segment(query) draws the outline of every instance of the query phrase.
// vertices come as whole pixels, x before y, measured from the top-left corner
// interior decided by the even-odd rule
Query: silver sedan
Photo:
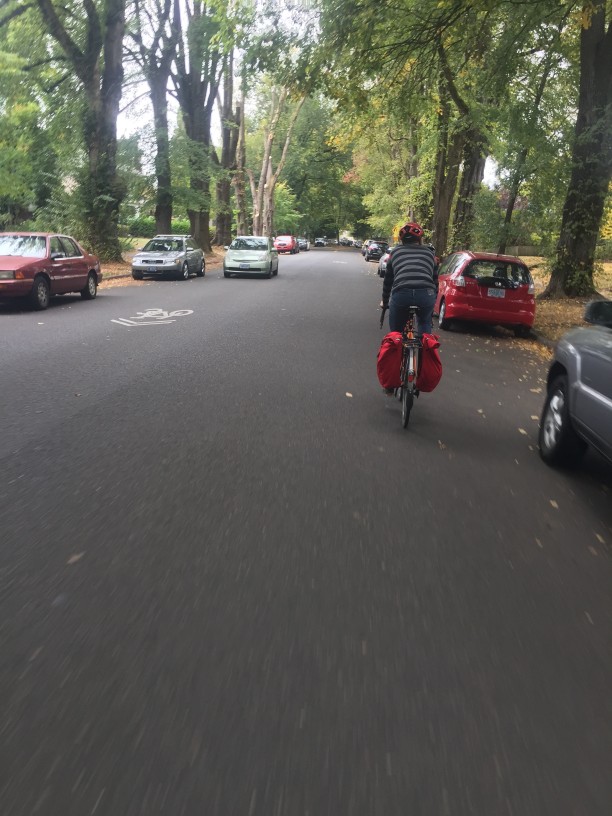
[[[191,236],[183,235],[158,235],[146,243],[142,249],[138,250],[132,261],[132,277],[136,280],[142,280],[144,276],[162,277],[169,275],[185,281],[193,274],[203,278],[205,271],[205,262],[203,250],[197,245]]]

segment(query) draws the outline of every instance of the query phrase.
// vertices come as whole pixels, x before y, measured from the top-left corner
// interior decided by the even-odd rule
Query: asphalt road
[[[501,331],[443,333],[444,378],[436,391],[417,400],[408,431],[401,429],[399,404],[381,394],[375,375],[380,281],[356,251],[315,250],[281,259],[280,276],[271,280],[225,279],[217,272],[186,282],[152,282],[102,290],[94,303],[65,297],[40,314],[0,306],[0,459],[0,813],[4,816],[458,816],[609,816],[612,805],[612,601],[612,471],[592,454],[577,474],[554,472],[541,463],[535,446],[546,364],[528,343],[518,343]],[[146,309],[193,312],[136,326]]]

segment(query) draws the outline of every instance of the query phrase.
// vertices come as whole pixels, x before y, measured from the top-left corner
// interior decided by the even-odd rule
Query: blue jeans
[[[389,323],[390,331],[402,332],[409,316],[408,306],[418,306],[418,329],[420,334],[432,332],[432,321],[433,311],[436,299],[436,292],[435,287],[414,289],[402,288],[392,293],[389,305]]]

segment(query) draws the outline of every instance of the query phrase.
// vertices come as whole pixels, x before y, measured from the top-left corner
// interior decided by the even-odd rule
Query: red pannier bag
[[[377,373],[380,384],[384,389],[392,389],[399,388],[401,384],[400,379],[400,373],[402,353],[402,336],[401,332],[390,332],[383,337],[377,358]]]
[[[438,384],[442,376],[442,364],[438,349],[440,345],[438,336],[425,333],[421,337],[422,346],[420,366],[416,384],[417,388],[420,392],[430,392],[434,390]]]

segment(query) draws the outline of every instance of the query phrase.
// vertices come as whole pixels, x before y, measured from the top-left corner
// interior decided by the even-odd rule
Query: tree
[[[51,37],[59,44],[64,59],[70,64],[85,93],[82,127],[87,153],[87,174],[81,179],[80,192],[87,233],[85,239],[99,256],[106,260],[121,260],[121,251],[118,236],[118,213],[123,194],[116,172],[117,124],[123,77],[122,47],[125,24],[125,0],[107,0],[102,7],[93,0],[84,0],[81,5],[72,0],[61,5],[50,0],[36,0]]]
[[[222,143],[220,162],[217,158],[219,169],[216,187],[216,226],[215,243],[222,246],[230,244],[232,237],[232,226],[231,185],[232,177],[237,168],[237,152],[241,118],[243,119],[243,100],[238,101],[234,111],[234,57],[233,50],[224,58],[222,89],[222,96],[219,100],[219,108],[221,120]]]
[[[179,30],[170,24],[172,7],[172,0],[134,0],[134,14],[130,21],[130,34],[136,46],[136,51],[128,51],[140,67],[148,83],[153,114],[155,141],[155,171],[157,180],[155,209],[156,231],[162,234],[171,232],[172,214],[172,184],[170,160],[168,121],[168,86],[172,63],[176,55]],[[179,0],[175,0],[176,8]]]
[[[580,39],[580,82],[578,108],[572,157],[571,176],[563,210],[561,229],[556,251],[556,256],[550,281],[542,297],[587,296],[595,294],[593,279],[595,250],[604,211],[605,202],[612,173],[612,22],[606,23],[606,1],[600,0],[583,6],[582,25]]]

